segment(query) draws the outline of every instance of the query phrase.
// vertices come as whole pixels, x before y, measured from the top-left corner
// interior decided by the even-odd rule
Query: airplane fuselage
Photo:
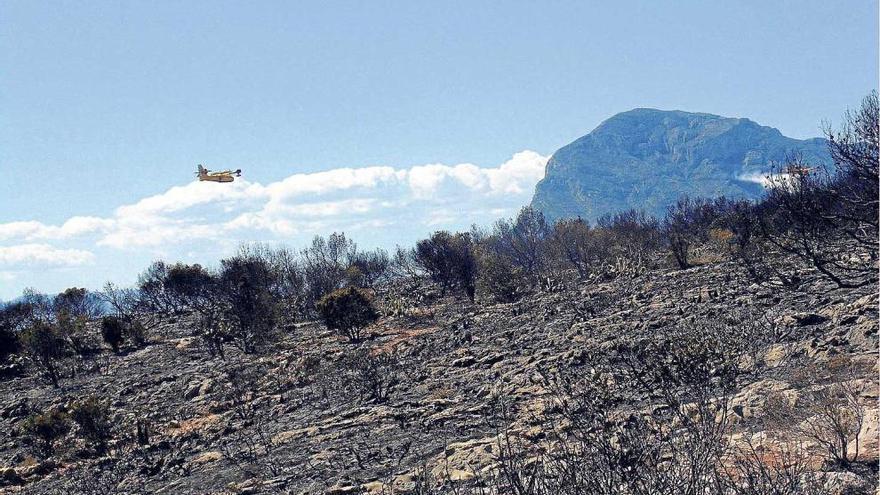
[[[199,178],[200,181],[206,181],[221,182],[225,183],[226,182],[230,182],[234,181],[234,177],[231,175],[200,175]]]

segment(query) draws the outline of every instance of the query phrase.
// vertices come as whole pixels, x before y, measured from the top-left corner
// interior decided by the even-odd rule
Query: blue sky
[[[749,118],[796,138],[817,136],[822,120],[833,120],[878,84],[876,1],[462,2],[170,2],[44,2],[4,0],[0,16],[0,298],[10,298],[29,285],[51,293],[73,284],[96,288],[108,279],[128,284],[153,257],[212,263],[244,239],[303,245],[310,236],[346,228],[364,247],[409,242],[437,228],[459,228],[511,213],[527,202],[548,155],[615,113],[637,107],[692,110]],[[245,179],[222,191],[191,183],[195,164],[245,169]]]

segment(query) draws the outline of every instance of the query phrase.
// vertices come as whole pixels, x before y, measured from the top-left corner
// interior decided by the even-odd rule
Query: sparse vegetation
[[[382,403],[387,401],[394,389],[400,382],[401,365],[399,357],[393,354],[385,353],[372,353],[362,348],[345,356],[339,366],[350,385],[356,392],[361,402],[369,402]]]
[[[225,306],[225,319],[229,326],[232,338],[243,352],[252,353],[260,349],[270,340],[275,328],[278,311],[277,301],[273,293],[273,286],[278,278],[265,259],[243,253],[235,257],[223,260],[218,282],[220,295]]]
[[[46,458],[55,452],[55,442],[66,434],[70,428],[70,420],[68,415],[64,412],[58,409],[53,409],[43,413],[33,414],[25,419],[22,425],[23,432],[35,448],[35,452]]]
[[[64,337],[70,349],[78,355],[83,356],[89,352],[90,339],[88,334],[87,323],[100,315],[100,302],[98,297],[83,288],[69,288],[53,298],[51,311],[53,319],[59,331]]]
[[[80,435],[92,445],[97,453],[103,453],[107,447],[107,442],[112,438],[112,426],[109,405],[96,397],[90,396],[74,402],[69,409],[69,416],[78,427]]]
[[[110,345],[113,351],[118,353],[124,340],[125,330],[123,321],[117,317],[113,316],[105,316],[101,321],[101,333],[104,340],[108,345]]]
[[[353,342],[359,341],[363,335],[363,330],[370,324],[377,320],[379,315],[374,308],[370,296],[365,290],[351,287],[343,289],[339,289],[323,297],[317,304],[317,310],[327,326]]]
[[[476,287],[477,264],[473,249],[473,242],[469,234],[465,233],[452,234],[444,231],[434,232],[430,238],[419,241],[416,246],[413,258],[422,270],[445,292],[451,290],[463,290],[472,301],[475,297]]]
[[[14,354],[20,350],[18,335],[32,315],[32,309],[26,304],[22,302],[15,302],[0,306],[0,361],[7,356]]]
[[[19,344],[32,365],[36,368],[49,380],[53,387],[58,388],[61,375],[61,361],[65,356],[65,348],[64,337],[54,325],[40,320],[32,323],[19,334]]]

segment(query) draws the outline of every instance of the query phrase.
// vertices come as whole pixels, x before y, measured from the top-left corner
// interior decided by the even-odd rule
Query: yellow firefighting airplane
[[[213,172],[205,168],[199,163],[197,175],[200,181],[210,181],[223,183],[228,182],[233,182],[236,177],[240,177],[241,173],[240,169],[233,171],[229,170]]]

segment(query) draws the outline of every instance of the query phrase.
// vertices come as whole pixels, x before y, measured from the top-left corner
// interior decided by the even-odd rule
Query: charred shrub
[[[138,292],[145,306],[153,311],[168,314],[177,313],[183,309],[175,305],[174,299],[166,289],[165,281],[168,273],[168,267],[163,261],[159,260],[154,262],[143,272],[139,275],[137,286]]]
[[[372,288],[379,282],[386,280],[389,272],[391,261],[387,252],[381,249],[377,249],[373,251],[366,251],[356,252],[350,261],[350,264],[346,272],[346,277],[351,285],[368,288]]]
[[[364,328],[378,319],[379,315],[373,306],[371,298],[365,290],[352,287],[339,289],[323,297],[317,304],[317,310],[327,326],[353,342],[360,341]]]
[[[6,357],[15,353],[19,350],[17,339],[12,329],[6,326],[0,325],[0,361],[6,358]]]
[[[771,177],[767,198],[757,207],[758,241],[765,245],[765,250],[772,250],[789,259],[786,264],[769,261],[766,272],[779,278],[783,285],[798,288],[798,271],[804,265],[839,287],[860,287],[878,280],[876,266],[878,258],[878,156],[880,152],[877,93],[872,92],[857,111],[846,113],[840,130],[826,129],[829,148],[835,166],[832,171],[808,162],[798,155],[790,157],[785,165]]]
[[[508,429],[502,430],[497,443],[499,468],[494,477],[485,481],[492,487],[491,492],[542,495],[561,493],[600,493],[615,494],[679,493],[682,486],[701,494],[753,493],[738,491],[744,480],[740,472],[729,473],[723,469],[727,435],[731,432],[727,412],[727,403],[740,370],[737,365],[754,340],[753,329],[742,329],[725,321],[702,324],[685,323],[641,340],[629,342],[609,354],[606,349],[588,348],[584,353],[585,366],[540,373],[550,394],[548,406],[537,420],[542,422],[542,434],[535,436]],[[510,408],[501,398],[495,408],[493,419],[510,424]],[[802,492],[780,491],[775,493],[793,494]],[[649,406],[641,402],[646,399],[653,401]],[[762,468],[758,463],[746,467]]]
[[[796,401],[790,401],[779,395],[773,397],[773,408],[769,418],[797,439],[817,446],[829,465],[848,469],[859,460],[859,447],[862,441],[862,430],[867,418],[865,407],[861,400],[870,385],[864,370],[860,370],[846,355],[839,355],[822,364],[801,359],[790,364],[795,368],[792,379],[803,390]],[[827,383],[817,383],[817,377],[828,377]]]
[[[255,399],[257,398],[261,379],[265,376],[267,369],[263,366],[242,364],[228,364],[223,372],[222,394],[224,399],[228,402],[234,413],[239,419],[246,420],[252,419],[256,413]]]
[[[345,286],[349,277],[348,269],[352,264],[357,252],[356,244],[343,233],[333,233],[327,238],[316,236],[309,247],[301,252],[306,289],[305,296],[305,307],[314,308],[316,303],[324,296],[336,290]]]
[[[660,225],[657,220],[641,211],[635,210],[629,210],[615,215],[604,216],[598,220],[598,232],[607,248],[610,267],[614,274],[632,276],[644,273],[653,266],[653,259],[661,244],[662,239]]]
[[[694,199],[684,196],[673,205],[669,207],[663,224],[663,233],[670,252],[680,269],[685,269],[691,266],[689,257],[691,248],[695,245],[706,243],[709,239],[710,227],[717,217],[715,205],[712,201],[699,198]],[[718,204],[726,203],[723,197]]]
[[[121,346],[125,339],[125,323],[119,318],[115,316],[104,316],[101,321],[101,333],[104,340],[108,345],[110,345],[114,352],[119,352]]]
[[[127,340],[129,345],[137,348],[142,346],[148,341],[148,330],[156,323],[156,315],[151,313],[141,294],[135,289],[118,287],[111,283],[106,283],[100,296],[112,316],[120,320],[124,325]]]
[[[226,300],[227,296],[231,295],[231,291],[224,291],[216,274],[198,265],[176,264],[168,270],[165,283],[169,291],[175,295],[175,299],[181,306],[194,313],[196,317],[196,331],[207,349],[212,356],[217,355],[224,357],[223,345],[227,342],[232,340],[232,334],[227,323],[225,314],[229,309],[231,302]]]
[[[181,263],[177,263],[168,268],[163,283],[169,297],[173,300],[176,307],[185,308],[190,306],[192,300],[199,297],[204,288],[210,286],[213,282],[211,274],[199,264],[188,265]]]
[[[402,367],[398,354],[392,353],[371,352],[368,348],[359,348],[345,354],[335,363],[327,363],[318,373],[319,389],[325,398],[334,398],[346,401],[356,400],[363,403],[383,403],[389,399],[395,387],[399,384]]]
[[[604,272],[610,255],[607,243],[603,237],[585,221],[579,218],[578,219],[560,220],[554,226],[550,241],[549,249],[552,257],[562,264],[576,270],[579,279],[586,280]]]
[[[551,227],[545,219],[543,213],[531,207],[524,207],[513,220],[501,219],[494,226],[491,235],[482,242],[495,254],[502,257],[521,271],[528,280],[535,284],[548,267],[548,239],[551,234]]]

